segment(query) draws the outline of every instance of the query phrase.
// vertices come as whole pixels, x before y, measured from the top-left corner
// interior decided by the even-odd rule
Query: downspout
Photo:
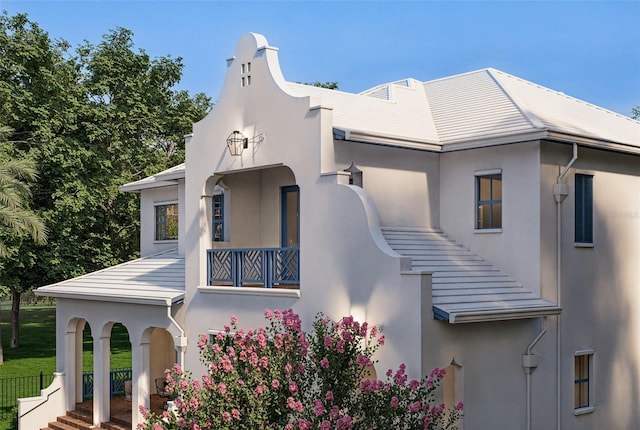
[[[538,356],[532,353],[533,348],[544,335],[546,332],[546,317],[541,318],[541,327],[539,332],[535,338],[530,343],[527,348],[526,352],[523,356],[523,368],[525,369],[526,377],[527,403],[527,420],[526,429],[531,430],[531,374],[538,364]]]
[[[184,361],[185,351],[187,344],[187,339],[182,328],[172,316],[172,307],[170,303],[166,308],[167,310],[167,317],[171,323],[179,332],[179,336],[174,336],[174,339],[177,341],[175,346],[178,350],[178,355],[177,360],[180,367],[184,369]]]
[[[562,203],[569,194],[569,189],[568,185],[561,182],[578,157],[578,146],[574,141],[573,146],[573,155],[571,159],[559,175],[554,186],[554,198],[556,203],[557,221],[557,273],[556,282],[557,304],[561,308],[561,290],[562,256],[561,248],[562,242],[562,212],[561,207]],[[558,313],[556,326],[557,352],[556,363],[557,367],[556,371],[557,377],[557,425],[556,430],[561,430],[561,335],[561,315]]]

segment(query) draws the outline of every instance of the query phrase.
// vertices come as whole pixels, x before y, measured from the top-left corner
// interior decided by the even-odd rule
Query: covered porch
[[[57,353],[56,368],[63,378],[64,394],[64,410],[49,411],[41,428],[52,418],[76,409],[78,404],[85,406],[90,403],[91,424],[96,428],[115,419],[127,421],[134,429],[143,419],[138,409],[142,406],[154,408],[158,398],[154,379],[164,378],[164,370],[176,364],[183,365],[186,345],[186,335],[177,321],[184,295],[184,257],[173,250],[146,257],[73,279],[38,289],[35,294],[57,298]],[[131,364],[130,397],[112,396],[110,382],[111,328],[117,323],[122,324],[127,330],[131,346]],[[92,359],[93,375],[93,398],[85,401],[83,397],[83,363],[82,334],[86,324],[89,328],[93,343]],[[21,415],[28,416],[30,411],[22,411]]]
[[[207,208],[209,220],[211,247],[206,250],[207,271],[206,278],[208,286],[298,289],[300,281],[300,189],[290,168],[280,165],[259,168],[217,173],[210,177],[206,185]]]

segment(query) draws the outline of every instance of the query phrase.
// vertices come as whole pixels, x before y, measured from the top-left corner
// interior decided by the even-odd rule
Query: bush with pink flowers
[[[408,380],[403,363],[396,372],[389,370],[384,381],[372,379],[370,372],[373,365],[372,358],[377,349],[385,343],[378,327],[355,321],[351,316],[335,322],[320,314],[316,318],[311,332],[303,332],[299,317],[292,310],[276,311],[265,310],[268,326],[248,330],[238,329],[236,318],[210,341],[207,336],[201,335],[198,345],[201,351],[201,359],[209,371],[199,380],[195,380],[176,365],[166,372],[167,388],[174,396],[174,409],[158,415],[142,408],[146,422],[137,428],[147,430],[172,429],[277,429],[292,430],[319,429],[323,430],[360,429],[457,429],[456,423],[461,414],[462,403],[445,412],[444,405],[435,403],[435,392],[445,373],[445,369],[435,369],[423,381]]]

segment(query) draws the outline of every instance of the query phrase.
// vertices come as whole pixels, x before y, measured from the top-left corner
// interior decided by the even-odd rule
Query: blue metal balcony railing
[[[207,279],[208,285],[216,285],[225,284],[237,287],[261,285],[267,288],[272,288],[277,285],[299,285],[299,247],[284,247],[282,248],[255,248],[233,249],[211,249],[207,251]]]

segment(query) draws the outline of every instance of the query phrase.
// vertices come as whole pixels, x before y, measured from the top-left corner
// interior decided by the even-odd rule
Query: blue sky
[[[632,107],[640,104],[640,1],[574,1],[552,2],[510,1],[393,1],[188,1],[163,0],[135,1],[36,1],[0,0],[0,8],[12,14],[25,12],[54,38],[62,38],[76,46],[84,40],[97,43],[108,30],[120,26],[133,30],[136,46],[153,56],[183,57],[184,73],[180,87],[193,92],[204,92],[215,100],[219,94],[225,70],[225,59],[233,55],[239,35],[250,31],[264,34],[271,45],[279,48],[280,62],[285,78],[290,81],[338,81],[341,91],[358,92],[382,83],[410,77],[424,81],[488,67],[492,67],[628,116]]]

